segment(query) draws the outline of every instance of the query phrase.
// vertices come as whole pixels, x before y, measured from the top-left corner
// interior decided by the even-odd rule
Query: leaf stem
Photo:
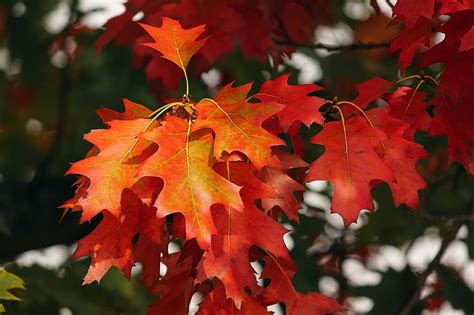
[[[345,104],[350,105],[358,110],[365,118],[369,124],[372,128],[376,128],[375,127],[367,115],[364,110],[354,103],[347,101],[339,101],[335,104],[338,105],[343,105]],[[341,117],[342,115],[342,109],[341,111]]]
[[[347,104],[352,106],[358,110],[365,118],[370,126],[375,129],[375,126],[371,121],[363,109],[358,106],[354,103],[346,101],[339,101],[341,102],[337,102],[336,105],[341,104],[339,105]],[[388,152],[388,150],[383,140],[381,143],[381,145],[382,147],[387,154]],[[342,109],[341,112],[342,114]],[[421,82],[423,82],[422,80]],[[398,173],[398,170],[397,171]]]
[[[150,118],[155,115],[158,117],[165,111],[170,108],[174,106],[179,106],[184,104],[181,102],[174,102],[167,104],[159,108],[153,112],[147,117]]]
[[[434,83],[435,86],[438,86],[439,84],[437,80],[431,76],[428,75],[427,77],[425,74],[424,78],[428,79],[433,83]]]
[[[186,95],[189,96],[189,82],[187,74],[187,71],[185,70],[183,70],[185,78],[186,86]]]
[[[410,75],[412,76],[404,77],[394,82],[390,87],[392,87],[399,84],[399,83],[403,83],[402,82],[414,79],[421,79],[423,78],[419,75]]]
[[[405,117],[409,109],[410,108],[415,96],[417,92],[421,87],[425,81],[421,79],[415,88],[405,109],[401,119],[403,120]]]
[[[347,167],[348,174],[351,182],[352,184],[351,168],[350,170],[349,161],[349,150],[347,134],[347,130],[345,122],[345,120],[342,109],[338,105],[334,105],[334,109],[335,107],[338,111],[341,117],[341,122],[343,130],[345,146],[346,163]]]

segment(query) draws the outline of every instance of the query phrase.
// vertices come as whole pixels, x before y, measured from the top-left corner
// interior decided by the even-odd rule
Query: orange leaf
[[[94,130],[85,136],[86,140],[93,144],[99,149],[99,153],[77,162],[73,163],[67,174],[79,174],[87,177],[90,181],[90,185],[88,188],[87,195],[80,199],[77,204],[83,209],[83,213],[81,217],[82,222],[90,219],[105,209],[118,216],[120,205],[120,200],[122,192],[125,188],[130,188],[138,179],[136,176],[138,164],[157,148],[151,141],[143,140],[139,140],[138,135],[145,131],[150,124],[150,129],[157,125],[156,121],[151,123],[150,119],[136,119],[134,120],[115,120],[107,122],[109,129],[104,129]]]
[[[184,71],[185,71],[192,56],[203,46],[207,39],[196,40],[204,32],[205,26],[203,25],[192,28],[187,30],[183,29],[178,21],[168,18],[163,18],[162,26],[158,28],[147,24],[140,24],[156,42],[154,43],[147,43],[146,45],[160,52],[164,56],[162,57],[169,60],[177,65]]]
[[[140,176],[153,176],[162,178],[165,186],[159,195],[155,204],[160,214],[167,215],[176,212],[182,212],[186,219],[186,230],[188,238],[196,237],[201,247],[206,248],[210,242],[211,236],[216,231],[211,217],[210,208],[213,204],[221,204],[238,210],[242,210],[242,203],[239,193],[240,187],[228,181],[213,170],[212,149],[212,135],[206,130],[190,133],[189,125],[186,121],[176,117],[168,116],[163,126],[143,134],[143,137],[160,145],[159,150],[141,165]]]
[[[160,237],[164,221],[160,218],[156,217],[156,209],[145,206],[138,197],[131,190],[125,189],[122,195],[120,213],[119,217],[113,215],[108,211],[102,211],[103,217],[101,221],[94,231],[78,242],[78,246],[71,259],[76,259],[86,256],[91,256],[91,264],[87,274],[84,280],[84,285],[95,281],[99,281],[111,267],[118,267],[130,279],[131,269],[135,262],[134,256],[133,241],[134,236],[140,232],[140,238],[144,237],[150,242],[161,248],[167,249],[167,243],[164,238]],[[146,276],[150,275],[149,269],[152,267],[145,263]],[[158,260],[160,256],[160,252],[156,252]],[[149,227],[154,227],[153,232]],[[147,283],[149,279],[144,279]]]
[[[209,128],[213,130],[215,134],[215,141],[214,146],[216,158],[220,159],[224,152],[231,153],[235,151],[239,151],[246,155],[255,166],[259,170],[267,165],[278,167],[280,166],[278,159],[271,152],[271,146],[284,145],[284,141],[268,132],[262,128],[262,123],[267,119],[281,110],[281,106],[273,102],[251,103],[247,102],[247,96],[251,86],[250,84],[245,85],[234,88],[229,84],[221,89],[216,95],[214,100],[208,99],[204,99],[197,103],[198,116],[196,121],[193,125],[193,130],[197,130],[205,128]]]

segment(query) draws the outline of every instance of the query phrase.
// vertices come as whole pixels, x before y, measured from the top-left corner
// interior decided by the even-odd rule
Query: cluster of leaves
[[[96,230],[81,241],[73,257],[92,256],[92,263],[84,283],[100,280],[110,267],[116,266],[129,276],[135,262],[142,262],[144,284],[161,298],[150,310],[183,308],[184,313],[194,292],[198,291],[208,295],[201,306],[203,310],[216,308],[231,311],[234,307],[250,314],[266,312],[264,306],[283,301],[291,313],[305,313],[305,308],[313,308],[320,313],[339,311],[341,307],[334,300],[315,293],[307,294],[297,293],[290,282],[295,271],[282,237],[287,231],[276,220],[280,211],[296,221],[299,205],[293,197],[293,191],[304,190],[303,186],[287,175],[285,171],[307,166],[300,158],[276,147],[284,145],[284,141],[275,135],[282,128],[287,128],[304,113],[296,110],[297,101],[311,103],[314,97],[306,96],[313,86],[292,87],[287,85],[284,77],[265,86],[251,99],[247,98],[251,85],[237,87],[225,86],[211,99],[206,98],[194,103],[186,93],[182,100],[170,103],[153,112],[128,100],[124,101],[125,113],[103,110],[98,113],[109,128],[93,131],[85,138],[95,146],[84,160],[74,163],[68,173],[84,175],[79,179],[77,195],[64,206],[82,210],[82,221],[88,221],[101,212],[103,218]],[[196,40],[202,33],[203,27],[184,30],[177,21],[165,17],[162,28],[143,25],[156,42],[149,45],[180,67],[186,76],[186,67],[191,57],[204,43],[206,39]],[[261,261],[266,264],[261,279],[270,279],[270,285],[264,289],[257,285],[251,261]],[[185,240],[179,253],[167,254],[169,241],[181,242]],[[161,260],[167,267],[166,275],[160,280],[159,268]],[[313,119],[321,120],[315,106]],[[263,129],[262,124],[270,124],[272,132]],[[171,112],[162,118],[162,114],[170,108]],[[282,116],[281,125],[275,119]]]
[[[455,161],[461,162],[469,173],[474,174],[474,139],[470,125],[474,118],[471,104],[474,88],[473,76],[474,72],[473,64],[474,58],[474,32],[472,28],[472,21],[474,17],[474,4],[469,1],[439,1],[429,0],[422,3],[408,2],[402,2],[394,8],[394,22],[404,21],[406,25],[401,34],[392,42],[391,51],[400,50],[399,65],[403,73],[412,60],[419,45],[429,46],[433,39],[432,27],[441,24],[436,31],[443,33],[445,37],[441,42],[431,47],[421,55],[420,66],[425,67],[433,64],[440,63],[444,65],[444,70],[440,77],[440,81],[433,98],[426,102],[424,93],[416,93],[424,81],[420,82],[415,90],[398,90],[399,95],[410,95],[405,97],[411,100],[404,110],[397,112],[394,116],[408,122],[414,129],[428,131],[432,135],[446,134],[448,138],[448,150],[450,162]],[[432,120],[427,113],[428,105],[434,105]],[[445,16],[449,16],[448,21],[444,22]]]
[[[73,257],[92,256],[91,265],[83,283],[98,282],[112,266],[119,268],[129,277],[134,263],[141,262],[144,285],[160,299],[149,309],[151,314],[163,312],[186,313],[193,293],[200,292],[204,298],[198,311],[203,314],[222,311],[254,314],[267,313],[265,307],[278,302],[283,303],[288,314],[322,314],[344,310],[335,300],[316,293],[300,293],[293,288],[294,264],[283,241],[286,231],[278,220],[283,217],[297,222],[300,205],[295,197],[304,189],[303,183],[318,180],[330,181],[334,189],[331,210],[341,215],[346,225],[356,221],[361,209],[375,210],[370,190],[383,181],[390,187],[396,205],[405,204],[414,210],[419,204],[418,192],[427,185],[416,169],[417,162],[429,155],[414,141],[415,131],[425,131],[433,135],[448,134],[449,161],[459,161],[472,174],[474,137],[468,124],[474,120],[469,100],[473,90],[472,45],[472,4],[453,1],[423,1],[423,5],[408,1],[398,1],[395,7],[393,23],[405,22],[405,29],[392,43],[391,50],[401,50],[399,63],[403,73],[421,45],[430,43],[432,25],[444,14],[452,17],[438,28],[446,35],[444,40],[425,51],[421,57],[421,67],[443,62],[445,69],[439,80],[423,73],[392,82],[376,77],[356,86],[357,95],[353,100],[327,99],[307,95],[322,89],[315,85],[287,85],[287,74],[265,82],[257,93],[249,96],[251,85],[236,86],[226,85],[212,98],[205,98],[196,102],[190,98],[187,70],[191,56],[201,54],[210,63],[226,53],[225,44],[216,44],[215,40],[239,34],[244,53],[254,37],[242,36],[241,29],[223,30],[223,24],[231,28],[232,24],[208,21],[206,32],[192,1],[154,6],[146,1],[131,1],[125,14],[109,22],[110,29],[101,39],[102,44],[129,30],[135,10],[146,12],[143,22],[162,21],[161,27],[140,24],[154,41],[145,45],[155,52],[147,67],[159,72],[158,77],[177,81],[176,64],[186,80],[186,92],[182,99],[173,101],[154,111],[124,99],[125,112],[121,113],[103,109],[98,114],[109,128],[93,131],[84,137],[94,145],[85,159],[73,164],[68,173],[81,175],[74,198],[65,203],[64,207],[82,212],[82,222],[88,221],[100,214],[102,218],[97,228],[81,241]],[[322,125],[322,130],[309,141],[325,147],[325,153],[309,165],[301,158],[307,158],[306,145],[299,130],[314,123]],[[262,45],[259,52],[249,50],[247,54],[273,54],[275,62],[283,51]],[[237,7],[225,6],[224,14],[205,15],[219,20],[227,18]],[[254,262],[264,266],[258,283],[252,266]],[[407,80],[417,80],[416,89],[397,85]],[[180,245],[180,252],[168,253],[169,243]],[[299,33],[292,27],[291,18],[283,22],[290,33]],[[420,90],[423,85],[432,88],[432,98]],[[164,16],[177,14],[183,24]],[[209,9],[221,8],[218,4],[209,3]],[[255,12],[265,12],[265,8],[256,6]],[[160,274],[161,262],[168,268]],[[249,6],[244,3],[239,8],[243,10]]]

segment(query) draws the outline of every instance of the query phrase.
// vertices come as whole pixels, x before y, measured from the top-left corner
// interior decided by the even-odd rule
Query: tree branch
[[[443,213],[437,214],[436,215],[427,213],[424,213],[419,215],[420,218],[422,218],[433,221],[447,220],[460,221],[474,221],[474,214],[447,214]]]
[[[390,46],[390,42],[376,43],[355,43],[348,45],[327,45],[320,43],[303,43],[297,42],[290,40],[274,40],[275,44],[282,45],[290,46],[307,48],[314,49],[324,49],[328,51],[346,51],[359,50],[380,49],[387,48]]]
[[[410,298],[402,309],[399,314],[402,315],[408,315],[413,308],[415,307],[419,300],[422,290],[424,287],[428,277],[440,263],[441,260],[444,254],[451,243],[455,238],[459,230],[466,222],[464,221],[458,221],[454,223],[452,228],[443,240],[440,248],[434,258],[427,267],[422,273],[418,275],[416,282],[416,286],[415,290]]]

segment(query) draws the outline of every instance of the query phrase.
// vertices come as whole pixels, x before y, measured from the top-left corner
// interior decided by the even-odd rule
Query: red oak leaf
[[[278,45],[274,42],[272,34],[273,34],[274,23],[268,20],[263,11],[251,2],[244,2],[235,9],[238,10],[241,17],[245,17],[245,23],[243,23],[238,31],[238,38],[239,36],[242,51],[245,57],[249,58],[255,56],[263,64],[267,62],[269,53],[276,61],[281,61],[280,50],[284,49],[283,47]],[[290,54],[293,48],[286,48],[288,54]]]
[[[250,163],[239,161],[228,161],[219,163],[214,166],[215,171],[228,180],[237,185],[242,187],[240,194],[243,202],[246,207],[253,207],[255,201],[264,198],[270,198],[278,196],[273,187],[256,177],[256,168]]]
[[[148,119],[137,119],[133,120],[115,120],[105,123],[111,128],[95,130],[84,136],[86,140],[93,144],[99,149],[99,153],[77,162],[73,163],[67,174],[79,174],[87,177],[90,181],[86,196],[78,201],[77,205],[84,209],[81,218],[82,222],[87,221],[105,209],[115,215],[119,215],[120,201],[123,190],[135,184],[138,179],[136,175],[138,165],[156,149],[156,145],[147,140],[139,140],[138,136],[148,128],[152,128],[159,124]]]
[[[284,145],[284,141],[266,131],[262,127],[262,123],[267,119],[281,110],[281,107],[277,104],[272,102],[250,103],[246,99],[252,85],[249,84],[233,88],[230,84],[222,88],[216,95],[214,100],[208,99],[204,99],[195,105],[198,111],[198,116],[191,130],[197,130],[205,128],[209,128],[213,130],[215,134],[214,151],[216,158],[220,159],[224,152],[231,153],[235,151],[241,152],[246,155],[258,170],[268,165],[278,167],[279,163],[278,159],[271,154],[271,146]]]
[[[131,269],[135,262],[133,251],[132,242],[135,235],[151,224],[154,226],[163,226],[163,223],[155,216],[156,210],[145,206],[137,196],[130,190],[127,189],[123,191],[121,200],[120,215],[117,217],[106,210],[102,211],[103,217],[96,229],[78,242],[78,246],[71,259],[76,259],[86,256],[91,256],[91,264],[83,283],[87,284],[95,281],[99,281],[111,267],[118,267],[130,279]],[[159,230],[150,233],[143,232],[148,238],[152,237],[154,241],[162,242],[162,239],[152,235],[160,235]],[[162,246],[167,246],[167,244],[156,243]]]
[[[287,85],[289,74],[284,74],[274,80],[267,80],[260,89],[260,91],[252,96],[264,102],[274,102],[280,104],[284,107],[277,115],[281,126],[286,132],[295,121],[302,121],[307,127],[314,123],[322,124],[323,120],[321,115],[317,110],[327,102],[323,99],[315,96],[308,96],[309,93],[322,89],[315,84],[309,84]]]
[[[224,314],[247,315],[266,315],[270,314],[265,308],[254,300],[249,300],[246,302],[242,303],[241,310],[237,309],[233,302],[230,298],[227,298],[225,288],[221,281],[218,279],[214,279],[212,283],[213,288],[211,292],[207,294],[205,299],[200,303],[198,312],[196,313],[199,315],[213,315]]]
[[[450,162],[457,161],[463,164],[466,170],[474,175],[474,129],[472,126],[474,119],[474,112],[472,109],[472,101],[474,98],[474,94],[473,90],[467,90],[460,98],[458,102],[453,102],[449,96],[439,93],[435,97],[432,102],[435,106],[435,113],[429,133],[436,135],[443,134],[447,134],[448,138],[448,154]]]
[[[259,177],[273,187],[276,193],[276,197],[262,199],[262,206],[266,211],[270,211],[275,208],[282,211],[289,219],[298,222],[298,218],[297,211],[302,208],[296,198],[295,194],[304,191],[304,186],[300,184],[304,179],[306,169],[309,165],[296,154],[290,153],[275,147],[274,152],[280,160],[282,165],[283,170],[266,167],[260,172]],[[295,142],[300,139],[297,135],[292,135],[293,129],[297,127],[299,128],[298,124],[293,124],[289,131],[295,149],[298,150],[297,146],[304,144]],[[299,153],[304,154],[303,146]],[[292,177],[288,175],[293,168]],[[302,200],[301,196],[297,196]]]
[[[416,209],[419,201],[418,192],[426,186],[426,182],[421,178],[416,169],[416,162],[421,159],[427,157],[427,152],[419,145],[413,142],[405,140],[403,136],[409,126],[401,120],[395,119],[388,116],[387,109],[383,108],[377,108],[367,112],[367,115],[373,125],[387,135],[387,139],[380,145],[376,149],[380,156],[393,171],[396,181],[387,183],[391,189],[396,206],[405,203],[410,209]]]
[[[284,151],[278,148],[274,148],[274,154],[276,154],[281,162],[283,170],[287,170],[297,168],[304,168],[309,166],[310,165],[303,160],[302,161],[301,157],[296,154],[290,153],[286,151]]]
[[[315,19],[310,13],[307,8],[296,2],[290,1],[283,1],[282,4],[281,10],[279,10],[279,16],[290,38],[298,42],[304,42],[312,40],[314,36],[314,31],[318,22]]]
[[[142,222],[139,233],[139,237],[134,247],[134,253],[135,261],[142,263],[142,279],[145,286],[150,290],[156,285],[160,277],[160,270],[161,254],[168,254],[168,234],[165,228],[165,220],[156,216],[156,208],[144,208],[141,214],[142,218]]]
[[[417,130],[427,131],[431,123],[431,118],[426,110],[427,104],[424,100],[426,99],[427,95],[422,91],[416,91],[412,88],[408,87],[399,87],[392,93],[386,94],[384,98],[389,106],[389,115],[395,118],[403,120],[409,124],[409,128],[407,128],[404,135],[407,139],[412,140],[415,132]]]
[[[221,207],[217,207],[213,209],[213,216],[215,224],[218,228],[219,235],[214,235],[212,239],[212,246],[209,252],[205,254],[203,266],[204,271],[208,277],[218,277],[224,284],[227,296],[231,298],[240,310],[241,303],[249,298],[247,289],[254,295],[259,293],[261,289],[257,284],[249,258],[249,250],[251,246],[256,245],[278,256],[288,257],[288,251],[283,241],[283,235],[288,231],[281,225],[255,208],[245,208],[243,213]]]
[[[114,120],[131,120],[139,118],[146,118],[153,112],[142,105],[131,101],[127,99],[123,99],[124,109],[125,109],[123,113],[117,112],[113,110],[102,108],[104,109],[97,109],[97,113],[104,122],[108,122]]]
[[[445,39],[423,54],[420,66],[427,66],[434,63],[444,63],[444,69],[437,90],[442,93],[451,96],[455,100],[460,97],[463,89],[473,89],[472,78],[474,75],[474,50],[470,43],[472,43],[472,21],[474,18],[474,10],[460,10],[462,11],[451,13],[450,19],[439,27],[438,31],[445,33]]]
[[[249,302],[250,297],[246,290],[250,289],[253,294],[259,293],[260,289],[256,282],[249,258],[249,250],[252,246],[257,245],[279,257],[289,258],[287,249],[283,241],[283,235],[289,231],[254,206],[254,201],[261,198],[274,196],[273,188],[258,179],[255,175],[255,169],[251,164],[244,162],[224,162],[215,166],[218,172],[239,185],[244,186],[240,192],[245,205],[244,212],[238,212],[231,208],[217,207],[212,209],[213,218],[219,234],[213,236],[211,249],[205,256],[203,267],[207,277],[217,277],[223,282],[227,296],[231,298],[240,310],[243,301]]]
[[[271,198],[264,198],[262,201],[263,208],[267,211],[269,211],[276,207],[282,210],[289,219],[298,222],[298,210],[301,209],[301,206],[295,197],[295,192],[303,191],[305,190],[304,186],[299,183],[289,176],[282,170],[269,167],[266,167],[259,173],[259,177],[268,184],[274,188],[277,195],[277,197]]]
[[[87,189],[88,189],[90,185],[90,181],[87,177],[83,176],[82,176],[72,185],[76,187],[74,196],[63,203],[59,208],[65,209],[63,216],[67,213],[68,209],[70,209],[73,211],[81,211],[82,207],[78,205],[78,202],[82,199],[86,198],[87,196]]]
[[[355,88],[358,94],[358,95],[352,102],[358,106],[364,109],[368,107],[369,103],[383,96],[386,90],[391,87],[393,83],[385,80],[379,77],[375,77],[363,82],[356,85]]]
[[[152,305],[147,314],[151,315],[166,314],[188,314],[190,302],[193,294],[195,290],[194,281],[197,272],[196,268],[203,255],[203,251],[199,247],[195,239],[185,242],[180,251],[169,255],[168,257],[163,257],[163,263],[166,267],[166,274],[156,284],[150,292],[155,295],[159,296],[159,300]]]
[[[212,64],[220,57],[235,50],[235,33],[239,30],[243,23],[242,18],[226,1],[214,0],[199,1],[191,0],[183,0],[173,6],[171,16],[175,16],[179,17],[185,27],[191,27],[199,25],[206,25],[206,34],[210,35],[205,47],[199,51],[199,55],[204,56],[208,62]],[[169,10],[166,7],[162,10]]]
[[[431,20],[434,12],[434,8],[435,0],[411,0],[409,1],[397,1],[397,2],[393,9],[393,14],[396,18],[397,21],[401,20],[405,21],[408,28],[413,28],[420,17],[424,17]]]
[[[176,212],[182,212],[186,219],[186,231],[189,238],[196,237],[200,245],[205,249],[210,242],[211,236],[216,231],[211,217],[210,208],[213,204],[221,204],[239,210],[243,207],[239,192],[240,188],[213,171],[212,148],[212,135],[206,130],[190,133],[190,125],[184,120],[177,117],[167,116],[164,126],[152,130],[142,135],[143,138],[156,142],[160,146],[157,152],[144,162],[140,169],[140,176],[152,176],[162,178],[164,182],[164,186],[155,203],[160,214],[164,216]]]
[[[395,181],[393,173],[386,163],[380,159],[373,149],[387,139],[384,133],[371,127],[360,117],[354,117],[345,121],[344,126],[341,121],[326,123],[322,131],[312,138],[311,142],[325,146],[326,150],[324,154],[310,165],[307,181],[322,180],[330,180],[334,187],[334,191],[331,209],[342,216],[346,226],[357,221],[358,215],[361,209],[375,210],[370,194],[371,182],[381,180],[389,183]]]
[[[368,109],[370,104],[377,99],[382,97],[387,89],[391,87],[393,83],[385,80],[379,77],[375,77],[366,81],[359,83],[355,85],[355,89],[357,93],[357,97],[350,102],[350,103],[354,104],[361,109]],[[354,106],[345,106],[344,111],[346,115],[354,114],[358,115],[361,111]],[[344,105],[344,102],[341,103]]]
[[[474,88],[474,85],[471,80],[474,75],[474,49],[467,51],[458,53],[457,51],[458,43],[447,47],[438,45],[428,51],[424,56],[422,65],[440,62],[444,63],[444,71],[441,75],[439,84],[437,88],[437,92],[450,96],[457,101],[465,89],[470,89]]]
[[[167,18],[163,18],[162,26],[158,28],[150,25],[140,24],[149,34],[154,39],[155,43],[144,44],[158,51],[162,54],[162,57],[171,61],[177,65],[184,71],[185,71],[192,56],[203,46],[207,39],[196,40],[204,31],[205,27],[204,25],[198,26],[188,30],[183,29],[178,21]]]
[[[263,292],[262,297],[266,305],[270,305],[279,302],[283,302],[286,307],[286,313],[294,315],[321,315],[344,311],[344,309],[336,300],[317,293],[301,293],[296,291],[293,286],[291,281],[295,272],[294,267],[290,262],[283,259],[277,259],[271,256],[264,257],[265,265],[261,277],[263,279],[270,279],[270,283]]]
[[[413,28],[405,28],[400,34],[400,35],[391,42],[390,51],[393,52],[400,50],[400,54],[398,62],[400,69],[403,74],[411,63],[414,56],[418,48],[422,43],[428,46],[431,36],[431,28],[432,26],[431,19],[427,19],[423,17],[420,17]]]
[[[160,271],[161,255],[166,252],[166,248],[163,248],[164,244],[169,245],[166,243],[157,244],[153,242],[146,236],[140,235],[139,239],[135,245],[134,250],[134,257],[136,261],[142,263],[142,279],[143,283],[148,290],[150,290],[155,286],[158,281],[160,277]]]

